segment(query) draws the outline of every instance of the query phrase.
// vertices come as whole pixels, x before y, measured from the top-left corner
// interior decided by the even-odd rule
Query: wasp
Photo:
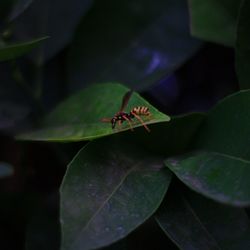
[[[133,119],[137,119],[144,127],[149,133],[150,131],[150,130],[144,122],[141,117],[142,116],[148,116],[152,114],[149,112],[149,108],[145,106],[139,106],[135,107],[129,112],[128,113],[123,110],[126,108],[130,98],[133,92],[134,91],[130,90],[123,96],[122,103],[120,109],[111,119],[109,118],[103,118],[102,121],[105,122],[111,122],[112,129],[114,129],[117,122],[119,126],[120,125],[125,121],[127,121],[129,124],[131,131],[133,131],[132,123],[131,123]]]

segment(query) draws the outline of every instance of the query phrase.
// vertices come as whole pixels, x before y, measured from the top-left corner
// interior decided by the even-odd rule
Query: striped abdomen
[[[134,107],[131,111],[130,113],[133,114],[133,113],[137,115],[146,115],[144,116],[150,115],[149,108],[144,106],[137,106],[139,107]]]

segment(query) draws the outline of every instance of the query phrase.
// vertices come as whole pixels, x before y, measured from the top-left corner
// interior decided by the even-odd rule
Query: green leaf
[[[11,176],[13,173],[13,169],[12,165],[11,165],[8,163],[4,162],[0,162],[0,178],[3,178]]]
[[[206,250],[225,249],[229,250],[248,249],[250,248],[250,225],[248,216],[243,209],[231,207],[219,204],[193,193],[186,195],[175,190],[170,194],[168,193],[167,197],[156,214],[156,218],[160,226],[167,235],[169,237],[175,242],[179,249]]]
[[[101,122],[101,119],[106,117],[111,119],[119,110],[123,96],[128,90],[127,88],[119,84],[108,83],[110,84],[97,84],[83,90],[73,96],[72,96],[62,103],[53,111],[47,117],[43,125],[43,129],[23,135],[19,136],[18,139],[51,141],[71,141],[90,140],[122,131],[129,130],[130,128],[127,122],[122,124],[122,127],[118,129],[118,124],[116,125],[116,129],[112,130],[111,123],[105,123]],[[126,111],[130,111],[133,107],[140,106],[148,106],[152,115],[149,117],[143,118],[146,124],[168,121],[171,119],[168,116],[162,113],[157,110],[136,93],[133,93],[128,105]],[[133,126],[134,127],[142,126],[142,124],[134,119]]]
[[[47,39],[49,37],[44,37],[23,43],[19,43],[10,45],[6,45],[2,47],[0,47],[0,62],[10,60],[15,59],[28,53],[33,49],[40,45],[43,41]]]
[[[69,54],[69,81],[74,88],[95,82],[112,81],[124,82],[128,86],[137,89],[143,89],[153,84],[167,74],[172,72],[192,56],[201,46],[201,42],[191,37],[188,24],[188,10],[186,1],[180,0],[159,0],[156,5],[153,1],[145,0],[134,0],[122,1],[109,0],[105,1],[97,1],[89,13],[79,26]]]
[[[128,133],[126,136],[116,136],[102,139],[90,143],[78,153],[69,165],[61,187],[61,219],[63,236],[62,237],[62,249],[68,250],[72,249],[77,250],[91,249],[106,246],[126,236],[153,214],[160,204],[168,188],[171,178],[171,173],[167,171],[163,166],[162,157],[150,154],[148,151],[143,150],[136,146],[133,139],[133,135]]]
[[[227,155],[211,152],[202,152],[200,153],[195,153],[182,158],[171,158],[165,161],[165,163],[175,174],[180,180],[192,189],[208,197],[220,202],[237,206],[250,206],[250,184],[249,180],[250,176],[250,162],[243,159],[237,158]]]
[[[202,0],[204,1],[196,0],[189,0],[189,5],[191,20],[191,32],[194,36],[205,40],[222,44],[228,46],[234,46],[236,38],[236,31],[237,17],[240,4],[241,1],[237,0]]]
[[[250,79],[249,75],[250,65],[250,36],[249,31],[250,23],[250,19],[249,15],[250,11],[250,2],[248,1],[242,1],[242,4],[240,9],[237,30],[236,52],[236,66],[239,82],[241,89],[245,89],[250,88]]]
[[[250,91],[246,90],[237,93],[226,98],[213,108],[208,114],[199,131],[196,135],[196,139],[192,144],[194,150],[203,150],[208,152],[195,154],[192,156],[189,155],[166,161],[167,166],[169,166],[181,180],[191,188],[209,197],[221,202],[239,206],[245,206],[250,204],[249,180],[250,174],[250,168],[248,164],[250,160],[250,142],[249,138],[250,130],[250,118],[249,114],[250,106]]]
[[[220,102],[209,112],[207,117],[202,125],[200,130],[197,134],[195,142],[193,144],[193,148],[197,150],[201,150],[217,152],[241,158],[246,160],[250,160],[250,139],[249,141],[250,129],[249,125],[250,123],[250,118],[249,114],[250,106],[250,90],[245,90],[236,93],[225,98]]]

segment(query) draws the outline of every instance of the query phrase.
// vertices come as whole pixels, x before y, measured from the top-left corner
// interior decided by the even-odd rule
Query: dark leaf
[[[220,202],[237,206],[250,206],[250,184],[249,180],[250,176],[250,161],[222,154],[210,152],[202,152],[200,153],[195,153],[182,158],[171,158],[165,161],[165,163],[175,174],[179,179],[192,189],[208,197]]]
[[[171,73],[196,52],[201,46],[201,42],[190,37],[188,23],[188,13],[186,1],[178,0],[159,0],[156,5],[153,1],[138,0],[120,1],[109,0],[107,1],[98,1],[89,14],[82,22],[77,31],[69,56],[69,66],[70,82],[75,88],[77,84],[85,85],[93,82],[110,81],[124,82],[130,87],[137,89],[145,88],[153,84],[167,74]]]
[[[63,236],[62,249],[69,250],[91,249],[106,246],[124,237],[145,221],[157,209],[161,202],[169,185],[171,178],[171,174],[162,167],[162,157],[151,155],[146,151],[142,150],[133,143],[133,136],[126,135],[98,140],[91,143],[81,150],[69,165],[61,189],[61,219]],[[129,138],[131,143],[126,143]]]
[[[250,110],[250,91],[242,91],[226,98],[215,106],[208,114],[196,136],[191,148],[195,150],[203,150],[208,152],[203,153],[199,153],[192,155],[185,155],[171,160],[167,160],[166,163],[177,175],[185,183],[191,188],[207,196],[221,202],[239,206],[249,205],[250,199],[249,184],[250,169],[248,165],[250,160],[250,143],[249,139],[250,129],[249,125],[250,121],[249,108]]]
[[[247,215],[243,209],[230,207],[213,202],[198,195],[191,193],[188,196],[175,190],[165,200],[157,213],[156,218],[163,231],[177,244],[180,249],[187,250],[187,249],[198,250],[226,249],[229,250],[248,249],[250,246],[250,224]]]
[[[241,91],[225,98],[214,107],[209,113],[196,137],[196,140],[193,144],[193,148],[198,150],[202,149],[206,151],[210,151],[217,152],[224,154],[241,158],[246,160],[250,160],[250,139],[249,141],[250,129],[249,125],[250,123],[250,117],[249,113],[250,107],[250,91],[246,90],[247,91]]]
[[[15,19],[13,26],[15,36],[16,36],[20,39],[29,39],[33,37],[48,35],[52,38],[46,42],[43,48],[43,51],[38,52],[41,53],[38,58],[34,58],[35,61],[39,60],[42,56],[42,59],[47,60],[51,58],[69,43],[74,32],[74,30],[82,16],[87,12],[89,8],[92,1],[90,0],[76,0],[72,1],[60,0],[35,0],[32,4],[22,15]]]

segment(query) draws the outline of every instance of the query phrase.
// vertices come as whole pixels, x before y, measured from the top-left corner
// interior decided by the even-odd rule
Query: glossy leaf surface
[[[203,152],[190,155],[183,159],[174,158],[172,159],[168,159],[165,163],[175,174],[178,178],[192,189],[206,196],[221,202],[237,206],[250,206],[250,185],[249,181],[250,175],[250,161],[222,154],[209,152]]]
[[[127,83],[126,85],[135,89],[143,89],[153,84],[167,74],[171,73],[195,53],[201,46],[201,42],[191,37],[189,33],[188,20],[188,11],[186,1],[178,0],[161,0],[156,3],[146,0],[137,0],[121,1],[109,0],[104,2],[100,1],[95,4],[90,12],[79,26],[70,51],[69,58],[69,67],[70,81],[74,88],[95,82],[108,81],[115,81]]]
[[[146,151],[142,150],[133,143],[133,137],[131,134],[126,136],[118,136],[101,139],[90,143],[80,151],[69,165],[61,189],[61,219],[63,236],[62,249],[69,250],[91,249],[106,246],[124,237],[141,224],[158,208],[165,194],[171,179],[171,173],[163,167],[163,162],[161,157],[150,154]],[[130,143],[126,142],[130,139]]]
[[[247,249],[250,247],[250,224],[248,216],[243,209],[237,208],[233,208],[228,206],[222,205],[190,192],[188,196],[175,190],[169,195],[168,193],[167,197],[156,214],[156,219],[163,230],[176,244],[179,248],[184,250],[189,249],[198,250],[202,249],[205,250],[226,249],[230,250]]]
[[[60,141],[72,141],[89,140],[130,129],[128,123],[124,122],[120,129],[117,123],[116,127],[113,131],[110,122],[105,123],[101,122],[102,118],[107,118],[111,119],[119,110],[121,105],[122,99],[124,95],[128,90],[127,88],[119,84],[111,84],[97,84],[83,90],[62,103],[53,111],[47,117],[43,125],[42,130],[34,132],[18,137],[22,139],[33,140]],[[145,118],[141,116],[146,124],[168,121],[171,119],[168,116],[160,112],[137,94],[134,92],[125,111],[129,112],[133,107],[140,106],[145,106],[150,108],[151,116]],[[143,126],[142,124],[134,119],[133,123],[133,127]]]
[[[220,202],[238,206],[245,206],[250,204],[249,180],[250,172],[249,164],[250,156],[250,145],[249,138],[250,130],[249,126],[250,120],[249,112],[250,106],[250,91],[242,91],[226,98],[215,106],[209,113],[196,136],[192,148],[196,150],[205,150],[205,153],[194,153],[194,155],[185,155],[178,158],[170,159],[166,161],[166,165],[170,167],[173,172],[186,184],[191,188],[203,194]]]
[[[235,0],[206,0],[202,1],[196,0],[189,0],[189,6],[191,18],[191,31],[194,36],[205,40],[218,43],[229,46],[234,46],[236,38],[236,28],[238,11],[241,1]]]

